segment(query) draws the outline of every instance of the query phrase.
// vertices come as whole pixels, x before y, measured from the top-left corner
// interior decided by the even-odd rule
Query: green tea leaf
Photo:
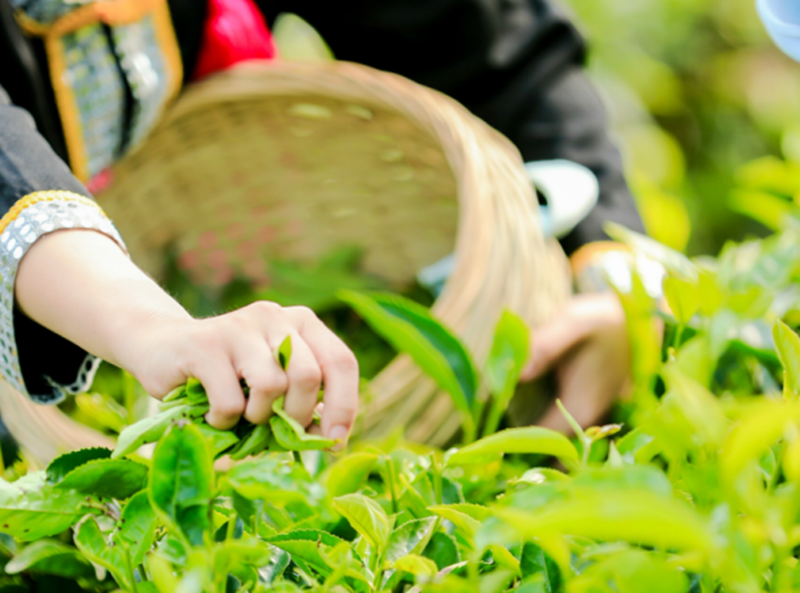
[[[283,405],[284,398],[280,398],[273,403],[273,415],[270,419],[270,426],[275,439],[284,449],[292,451],[317,450],[329,449],[337,443],[333,440],[307,433],[299,423],[285,412]]]
[[[445,505],[441,505],[435,508],[442,509],[450,509],[468,516],[476,521],[481,522],[491,516],[491,512],[489,508],[483,505],[461,502],[456,503],[450,503]]]
[[[406,572],[415,576],[422,576],[430,578],[434,577],[438,571],[436,564],[430,559],[414,554],[409,554],[398,559],[393,562],[393,568],[398,571]]]
[[[496,507],[493,513],[524,537],[533,538],[555,534],[581,536],[606,541],[621,540],[636,544],[654,546],[664,549],[691,550],[707,553],[713,549],[712,537],[702,518],[686,504],[674,499],[649,492],[632,490],[619,493],[612,489],[586,489],[565,500],[559,500],[539,508],[535,514],[523,509]]]
[[[632,273],[630,292],[623,291],[620,287],[614,287],[626,316],[627,331],[631,346],[631,366],[635,389],[634,400],[642,410],[650,410],[655,407],[656,403],[651,391],[652,384],[661,367],[661,345],[662,331],[655,316],[655,304],[647,292],[639,274]]]
[[[514,572],[508,570],[499,569],[482,575],[478,579],[478,593],[502,593],[510,587],[515,576]]]
[[[191,405],[185,404],[161,412],[153,417],[146,418],[127,427],[121,432],[115,449],[110,458],[115,459],[133,453],[145,444],[155,442],[160,439],[169,427],[172,421],[188,413]]]
[[[47,481],[51,483],[58,483],[69,473],[80,466],[91,461],[110,458],[112,454],[112,450],[105,448],[87,448],[67,453],[56,458],[48,466],[46,471]]]
[[[72,489],[78,492],[123,500],[128,498],[145,487],[147,482],[148,467],[127,459],[98,459],[86,463],[69,472],[55,487],[64,490]]]
[[[796,438],[786,445],[782,462],[783,469],[787,480],[794,482],[800,481],[800,438]]]
[[[202,545],[204,533],[211,529],[211,502],[213,495],[213,458],[200,432],[192,423],[173,427],[159,443],[153,455],[149,484],[150,500],[157,513],[165,522],[178,528],[192,545]]]
[[[82,422],[87,421],[94,427],[104,431],[109,430],[118,433],[125,427],[128,414],[126,409],[116,402],[114,398],[106,394],[94,393],[84,393],[74,396],[75,407],[79,413],[78,416]]]
[[[631,455],[637,463],[647,463],[661,451],[655,438],[639,429],[635,429],[616,442],[616,446],[619,453],[624,456]]]
[[[525,472],[525,473],[513,482],[516,484],[523,484],[538,485],[571,480],[569,476],[562,472],[551,468],[533,468]]]
[[[277,581],[288,567],[291,561],[291,557],[289,553],[277,547],[273,547],[273,552],[266,564],[258,568],[259,579],[267,585],[271,585]]]
[[[522,580],[516,590],[517,593],[552,593],[553,590],[547,586],[546,577],[540,573]]]
[[[601,426],[596,426],[588,427],[585,431],[585,436],[593,442],[604,440],[620,432],[623,428],[623,424],[608,424]]]
[[[504,546],[496,544],[490,544],[487,549],[491,551],[494,564],[500,568],[510,570],[518,575],[521,574],[521,570],[520,561]]]
[[[736,427],[730,432],[720,455],[720,464],[721,476],[732,483],[748,465],[759,460],[769,447],[783,436],[787,427],[800,421],[800,404],[794,402],[786,403],[767,400],[763,400],[748,407],[747,413]]]
[[[433,318],[428,310],[412,301],[394,295],[382,294],[369,296],[344,290],[339,297],[356,310],[374,330],[399,351],[406,353],[447,392],[453,397],[456,407],[463,412],[471,414],[476,399],[477,379],[475,368],[470,356],[460,340]]]
[[[504,403],[510,399],[518,382],[521,371],[528,359],[529,341],[529,334],[528,327],[522,319],[506,308],[503,312],[495,330],[493,342],[485,368],[484,377],[493,395]]]
[[[178,566],[185,566],[187,563],[187,548],[184,544],[173,531],[167,531],[164,536],[160,539],[156,545],[156,554],[161,557]],[[147,554],[146,559],[152,557],[154,554]]]
[[[5,568],[6,574],[18,574],[24,571],[50,574],[72,579],[91,576],[95,573],[92,567],[74,547],[68,546],[56,540],[43,539],[32,543],[24,548],[9,561]]]
[[[12,484],[10,489],[0,489],[0,532],[7,533],[22,541],[31,541],[56,535],[69,528],[88,512],[86,496],[77,492],[56,490],[49,486],[25,490],[16,489]]]
[[[334,60],[334,55],[321,35],[308,23],[300,17],[291,13],[281,13],[277,18],[272,29],[276,44],[283,59],[294,61],[303,61],[324,62]]]
[[[289,463],[270,456],[263,456],[256,459],[247,460],[235,465],[223,478],[223,485],[249,500],[262,500],[273,506],[295,503],[306,503],[311,506],[318,504],[324,495],[323,489],[311,480],[307,472],[297,464]]]
[[[700,310],[703,315],[710,317],[718,312],[724,300],[724,296],[715,276],[706,271],[701,271],[699,275],[698,289],[700,300]]]
[[[795,332],[779,319],[773,327],[773,335],[780,359],[785,371],[785,379],[789,390],[793,398],[800,398],[800,338]]]
[[[331,467],[326,476],[325,485],[330,496],[334,498],[355,492],[363,485],[379,459],[378,455],[360,452],[356,452],[341,458]]]
[[[434,532],[437,522],[436,518],[432,517],[409,521],[392,531],[384,556],[387,561],[394,561],[409,554],[421,554],[428,544]]]
[[[251,455],[256,455],[267,449],[272,435],[269,425],[257,425],[251,431],[240,443],[240,444],[231,454],[231,459],[236,460],[240,460]]]
[[[464,447],[452,455],[447,461],[448,465],[462,465],[478,462],[489,456],[518,453],[523,454],[537,454],[552,455],[566,461],[573,461],[578,459],[578,454],[573,444],[562,434],[552,430],[540,427],[523,427],[509,429],[496,433]]]
[[[791,202],[767,192],[748,189],[738,189],[733,191],[728,202],[731,210],[752,218],[775,231],[785,229],[797,212],[795,205]]]
[[[77,547],[90,561],[109,570],[117,582],[126,587],[131,587],[127,574],[127,563],[123,552],[120,548],[108,545],[94,517],[87,517],[76,529],[74,540]]]
[[[461,557],[456,543],[453,537],[441,531],[437,531],[433,535],[429,543],[423,552],[424,556],[433,560],[440,571],[449,566],[453,566],[461,561]]]
[[[387,544],[391,533],[392,523],[382,508],[374,501],[360,494],[349,494],[333,499],[333,506],[340,514],[344,516],[356,531],[369,541],[371,545],[379,551],[383,551]]]
[[[450,521],[463,536],[470,542],[474,539],[476,533],[480,527],[480,520],[475,518],[466,512],[465,505],[454,504],[456,505],[437,505],[429,507],[429,510],[439,516]],[[488,514],[488,509],[484,508],[482,510]]]
[[[217,429],[202,421],[194,423],[201,433],[203,437],[210,445],[212,455],[216,458],[239,442],[239,437],[231,430],[223,430]]]
[[[322,544],[328,547],[335,547],[346,541],[325,531],[310,529],[300,529],[274,535],[274,536],[264,538],[264,540],[276,545],[281,542],[286,541],[308,541]]]
[[[700,297],[697,284],[673,277],[666,277],[663,282],[663,287],[664,295],[672,312],[680,324],[685,325],[692,319],[697,312],[700,306]]]
[[[201,405],[209,402],[205,388],[199,380],[194,378],[189,378],[185,387],[185,396],[189,405]]]
[[[268,543],[289,553],[293,559],[300,559],[325,575],[330,574],[333,570],[321,551],[332,549],[339,545],[344,541],[324,531],[312,530],[298,530],[284,533],[265,539]]]
[[[227,540],[215,549],[214,560],[214,575],[225,575],[235,571],[239,567],[248,565],[255,566],[262,566],[268,562],[271,554],[269,545],[254,538]]]
[[[275,353],[276,360],[283,370],[286,370],[290,362],[292,354],[292,345],[291,336],[287,335]]]
[[[156,554],[152,554],[147,556],[146,564],[148,572],[154,584],[160,593],[171,593],[179,591],[179,583],[178,578],[175,574],[171,565],[167,560]]]
[[[576,488],[591,488],[611,490],[622,493],[629,490],[638,491],[646,491],[668,497],[673,496],[673,486],[663,471],[651,465],[633,465],[619,468],[592,468],[584,470],[572,480],[572,486]]]
[[[435,503],[433,487],[427,474],[421,474],[416,477],[413,483],[409,483],[407,477],[403,474],[399,474],[399,482],[404,486],[404,490],[398,501],[401,508],[415,518],[423,518],[432,515],[426,508]]]
[[[673,366],[667,366],[664,371],[664,375],[671,394],[686,420],[693,427],[696,440],[702,440],[702,444],[708,444],[713,447],[719,446],[727,434],[730,423],[720,405],[719,400],[702,385],[688,377]]]
[[[174,389],[167,394],[161,401],[163,403],[168,403],[186,397],[186,385],[184,384]]]
[[[520,559],[520,568],[523,579],[535,575],[542,575],[543,592],[547,593],[554,593],[560,590],[561,576],[557,563],[549,557],[541,547],[532,542],[526,542],[523,546]]]
[[[122,510],[119,526],[112,537],[116,544],[127,547],[130,553],[133,565],[138,566],[142,561],[145,555],[151,548],[154,542],[158,519],[153,509],[147,492],[139,492],[130,499]]]
[[[711,385],[714,371],[717,365],[717,360],[723,352],[713,353],[712,348],[714,348],[710,335],[700,334],[684,342],[676,353],[674,363],[670,364],[688,378],[707,388]]]
[[[638,550],[625,550],[620,553],[614,554],[589,567],[580,576],[570,583],[580,590],[591,590],[595,587],[601,587],[610,583],[615,584],[615,590],[624,591],[628,593],[684,593],[689,590],[689,582],[684,572],[675,567],[668,567],[664,561],[654,555]]]

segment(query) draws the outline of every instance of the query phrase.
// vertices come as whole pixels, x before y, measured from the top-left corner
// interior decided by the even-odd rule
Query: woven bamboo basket
[[[557,243],[542,237],[536,199],[515,146],[452,99],[401,77],[350,63],[303,63],[274,61],[248,63],[190,86],[143,145],[115,166],[112,184],[97,199],[120,230],[135,261],[157,279],[162,273],[166,246],[176,249],[179,263],[197,283],[219,285],[242,273],[257,283],[269,281],[269,259],[314,261],[342,244],[363,248],[363,269],[399,289],[412,283],[419,270],[455,252],[455,267],[433,308],[435,315],[458,333],[479,363],[487,354],[495,324],[504,308],[510,308],[534,326],[549,318],[567,299],[570,288],[567,262]],[[448,442],[458,429],[459,419],[449,399],[405,356],[400,356],[375,378],[363,403],[357,430],[366,437],[380,436],[402,424],[409,439],[437,444]]]

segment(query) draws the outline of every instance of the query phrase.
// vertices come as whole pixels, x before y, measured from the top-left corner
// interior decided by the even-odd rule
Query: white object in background
[[[533,161],[524,165],[529,181],[547,198],[547,206],[540,206],[540,218],[543,232],[546,238],[560,238],[572,231],[589,213],[596,205],[599,195],[599,185],[595,176],[588,168],[568,160]],[[455,255],[451,254],[419,271],[417,277],[420,284],[438,296],[455,266]]]
[[[768,32],[778,47],[795,60],[800,61],[800,2],[796,0],[757,0],[757,6],[758,12]]]
[[[568,160],[526,162],[525,167],[528,177],[532,183],[547,198],[547,205],[540,208],[544,236],[560,238],[572,231],[589,213],[596,205],[599,195],[599,185],[596,177],[588,168]]]

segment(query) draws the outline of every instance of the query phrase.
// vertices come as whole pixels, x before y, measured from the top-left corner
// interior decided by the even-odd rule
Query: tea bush
[[[608,229],[617,239],[664,265],[667,308],[650,298],[638,274],[612,279],[625,309],[633,347],[634,394],[616,413],[621,423],[583,429],[572,421],[575,439],[536,426],[496,431],[527,354],[528,330],[511,312],[499,319],[494,343],[482,373],[458,340],[423,307],[396,296],[347,292],[339,295],[392,345],[408,353],[452,397],[463,420],[462,444],[444,452],[404,441],[399,433],[379,442],[357,443],[338,457],[324,451],[335,443],[307,434],[276,404],[269,425],[256,427],[243,421],[231,431],[216,431],[202,420],[208,406],[201,384],[190,382],[163,400],[159,414],[123,428],[116,450],[92,449],[63,454],[43,471],[26,473],[22,464],[8,469],[0,487],[0,544],[5,555],[0,591],[127,591],[133,593],[326,592],[570,593],[789,592],[800,586],[800,339],[792,328],[800,323],[800,233],[787,217],[774,237],[726,246],[718,259],[691,259],[621,227]],[[150,460],[139,457],[136,451],[145,443],[156,443]],[[282,365],[292,356],[289,341],[278,352]],[[240,461],[214,465],[223,456]]]

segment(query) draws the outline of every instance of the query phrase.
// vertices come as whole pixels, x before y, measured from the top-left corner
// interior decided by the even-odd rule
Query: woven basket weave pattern
[[[275,61],[243,65],[191,86],[140,148],[115,167],[113,185],[97,198],[122,233],[136,262],[158,277],[166,245],[177,246],[180,264],[200,283],[221,284],[240,272],[261,283],[269,280],[268,258],[310,261],[341,245],[359,245],[365,249],[364,268],[400,288],[412,281],[418,270],[455,250],[456,266],[432,311],[459,334],[479,364],[486,358],[495,324],[504,308],[510,308],[535,327],[553,314],[567,299],[570,289],[568,266],[558,244],[542,238],[536,201],[516,147],[453,100],[403,78],[349,63],[304,64]],[[400,425],[411,439],[443,445],[455,435],[460,423],[450,400],[405,356],[400,356],[375,378],[362,404],[357,430],[364,436],[383,436]],[[66,436],[62,437],[51,414],[41,423],[19,393],[4,394],[2,415],[24,447],[42,460],[101,436],[77,432],[65,417]]]
[[[457,228],[457,193],[455,181],[440,147],[399,114],[364,107],[317,95],[296,97],[270,97],[268,101],[222,101],[211,110],[199,109],[174,118],[154,133],[147,146],[116,170],[115,188],[126,187],[124,201],[117,199],[117,188],[99,198],[122,227],[134,257],[156,276],[163,259],[157,249],[174,240],[181,255],[180,263],[199,283],[222,284],[239,271],[256,281],[268,281],[266,258],[312,262],[343,243],[365,247],[364,271],[382,277],[397,287],[410,282],[417,270],[451,252]],[[174,199],[189,195],[195,199]]]

